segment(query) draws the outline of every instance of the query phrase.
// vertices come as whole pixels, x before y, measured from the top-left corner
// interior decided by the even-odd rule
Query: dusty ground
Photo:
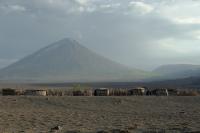
[[[78,130],[82,132],[94,132],[99,130],[126,129],[132,132],[158,131],[163,132],[183,132],[200,131],[200,97],[20,97],[6,97],[0,96],[0,133],[16,133],[20,132],[31,133],[49,132],[52,127],[59,125],[63,127],[62,133],[69,131]]]

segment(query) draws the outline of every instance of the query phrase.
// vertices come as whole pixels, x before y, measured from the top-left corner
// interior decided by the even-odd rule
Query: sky
[[[161,65],[168,64],[200,64],[199,60],[200,54],[200,0],[27,0],[0,0],[0,69],[38,50],[43,47],[61,39],[68,37],[72,38],[78,41],[83,45],[96,52],[106,57],[125,65],[146,70],[151,70]]]

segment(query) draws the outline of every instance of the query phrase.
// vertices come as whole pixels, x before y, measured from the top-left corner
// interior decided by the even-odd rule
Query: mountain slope
[[[164,65],[158,68],[153,71],[154,73],[158,73],[160,75],[160,79],[173,79],[182,78],[193,77],[200,76],[200,65],[183,64],[173,64],[169,65]]]
[[[148,73],[135,69],[131,69],[120,64],[105,58],[93,52],[80,44],[74,40],[67,38],[54,43],[23,59],[1,70],[0,71],[0,80],[25,81],[63,81],[67,82],[84,81],[112,81],[125,80],[123,81],[132,80],[139,80],[149,75]]]

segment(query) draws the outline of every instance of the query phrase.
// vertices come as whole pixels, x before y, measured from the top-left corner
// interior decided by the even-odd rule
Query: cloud
[[[0,5],[0,10],[1,10],[6,13],[17,12],[25,12],[26,10],[27,9],[23,6],[19,5]]]
[[[173,1],[169,1],[161,3],[156,7],[158,7],[157,10],[158,14],[162,15],[172,21],[178,24],[200,24],[199,12],[200,6],[200,1],[196,0],[175,0]]]
[[[191,33],[193,37],[199,40],[200,40],[200,29],[198,30],[192,31]]]
[[[131,9],[136,12],[143,14],[147,14],[153,11],[154,9],[154,7],[150,5],[140,1],[132,1],[128,3],[130,4],[129,5],[130,9]]]
[[[74,0],[81,5],[87,5],[89,2],[89,0]]]
[[[110,8],[117,8],[121,6],[121,4],[119,3],[114,3],[110,4],[103,4],[99,6],[99,7],[103,9]]]
[[[21,12],[26,11],[26,8],[22,6],[18,5],[11,5],[7,7],[12,11],[23,11]]]
[[[200,18],[192,17],[179,17],[175,18],[172,18],[172,19],[175,23],[184,24],[200,24]]]

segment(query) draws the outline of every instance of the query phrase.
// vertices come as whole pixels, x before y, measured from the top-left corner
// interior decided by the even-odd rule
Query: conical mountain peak
[[[78,43],[79,42],[71,38],[65,38],[63,39],[58,41],[53,44],[58,45],[67,45],[65,46],[72,45],[81,45]]]
[[[108,81],[124,80],[128,79],[131,80],[135,79],[139,79],[143,76],[143,72],[137,70],[133,70],[126,67],[122,65],[99,55],[85,47],[81,45],[75,40],[69,38],[65,38],[50,45],[32,54],[0,71],[0,79],[7,80],[16,80],[47,81],[63,81],[67,82],[80,81],[103,81],[101,80]]]
[[[82,47],[83,49],[83,46],[79,44],[80,43],[75,40],[70,38],[66,38],[61,40],[60,40],[42,49],[43,50],[47,51],[61,49],[69,49],[70,50],[74,48],[78,48]]]

